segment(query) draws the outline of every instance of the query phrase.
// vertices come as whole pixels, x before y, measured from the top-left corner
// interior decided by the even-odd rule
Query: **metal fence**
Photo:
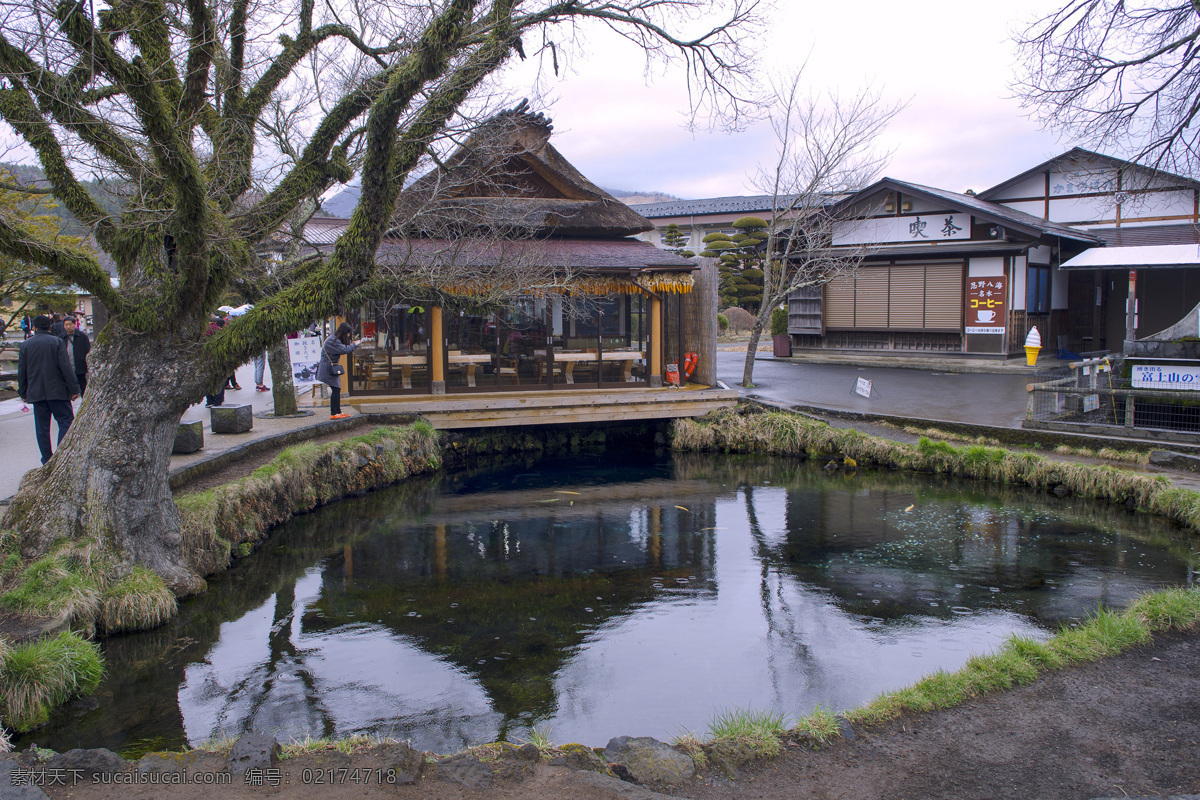
[[[1200,440],[1200,392],[1133,388],[1128,377],[1124,377],[1120,357],[1089,359],[1069,364],[1071,374],[1065,378],[1028,386],[1029,395],[1025,427],[1053,430],[1066,430],[1141,438],[1161,438],[1182,441]]]

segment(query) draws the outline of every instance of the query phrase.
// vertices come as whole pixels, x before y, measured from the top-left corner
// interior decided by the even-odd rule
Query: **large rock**
[[[256,733],[247,733],[240,737],[234,745],[227,759],[228,768],[234,776],[244,775],[249,769],[269,769],[279,762],[282,749],[275,737]]]
[[[604,751],[604,756],[618,775],[626,774],[637,783],[673,786],[681,784],[694,776],[696,771],[695,763],[691,757],[674,749],[665,743],[649,737],[635,737],[622,736],[611,739]]]
[[[399,742],[380,746],[375,751],[380,763],[380,768],[394,776],[394,785],[410,785],[420,780],[425,764],[423,753],[405,742]]]
[[[178,426],[172,450],[173,454],[188,454],[196,452],[203,448],[203,425],[201,421],[181,422]]]
[[[0,760],[0,800],[47,800],[48,796],[34,781],[31,771],[28,767],[24,767],[15,760]],[[44,781],[43,777],[38,777],[36,781]]]
[[[593,749],[584,745],[571,743],[559,748],[559,753],[548,761],[548,765],[565,767],[575,770],[595,772],[610,776],[612,775],[607,762]]]
[[[1151,451],[1148,461],[1152,464],[1169,468],[1193,471],[1200,471],[1200,458],[1195,455],[1157,449]]]
[[[211,408],[211,429],[214,434],[233,434],[249,432],[252,428],[253,416],[252,406],[248,404],[236,405],[227,405],[215,406]]]
[[[129,766],[125,759],[110,750],[100,748],[98,749],[75,749],[51,756],[45,763],[46,770],[61,770],[65,775],[79,778],[81,782],[91,783],[93,776],[124,772]]]
[[[436,776],[438,780],[457,784],[471,790],[482,791],[491,788],[494,778],[492,767],[479,761],[476,757],[470,755],[462,754],[438,762]]]

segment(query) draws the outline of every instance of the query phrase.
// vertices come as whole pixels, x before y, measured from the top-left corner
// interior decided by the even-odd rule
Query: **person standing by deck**
[[[351,342],[352,326],[347,322],[342,322],[334,334],[328,337],[323,344],[321,357],[319,361],[316,378],[330,387],[330,419],[346,419],[351,415],[342,413],[340,404],[342,367],[339,362],[341,356],[352,353],[361,342],[361,339]]]
[[[41,452],[41,464],[48,463],[53,453],[50,437],[50,422],[52,415],[58,426],[58,443],[62,440],[73,421],[74,415],[71,402],[79,397],[80,389],[68,355],[66,342],[50,333],[51,319],[44,315],[39,315],[33,320],[34,336],[22,343],[18,357],[18,393],[23,401],[33,406],[36,438]]]

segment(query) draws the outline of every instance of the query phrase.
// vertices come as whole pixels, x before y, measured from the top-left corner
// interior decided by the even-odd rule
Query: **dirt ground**
[[[704,800],[783,800],[851,798],[858,800],[1013,798],[1038,800],[1162,796],[1200,793],[1200,628],[1160,636],[1151,643],[1114,658],[1050,674],[1031,685],[996,694],[947,711],[908,717],[812,753],[792,743],[781,758],[746,768],[734,779],[708,774],[680,787],[654,787],[667,795]],[[523,777],[503,779],[475,790],[429,776],[410,786],[391,786],[359,780],[377,763],[369,753],[356,757],[325,753],[283,760],[280,786],[247,787],[242,781],[226,786],[107,786],[45,787],[51,798],[161,798],[165,800],[280,797],[322,800],[341,798],[399,798],[403,800],[558,800],[652,800],[664,795],[613,778],[542,765],[530,768]],[[222,761],[215,757],[205,769],[221,769]],[[318,775],[334,775],[333,781],[315,782]],[[330,767],[350,770],[330,773]]]

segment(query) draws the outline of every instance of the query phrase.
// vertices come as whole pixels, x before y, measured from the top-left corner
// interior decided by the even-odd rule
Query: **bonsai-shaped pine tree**
[[[667,250],[683,258],[693,258],[697,254],[685,248],[688,243],[688,237],[686,237],[675,223],[671,223],[663,230],[662,241]]]
[[[763,282],[763,273],[760,267],[763,255],[759,248],[767,238],[768,223],[760,218],[747,215],[732,224],[739,231],[731,236],[717,231],[706,235],[703,240],[707,248],[700,255],[718,259],[720,307],[738,306],[755,313],[762,302]]]

